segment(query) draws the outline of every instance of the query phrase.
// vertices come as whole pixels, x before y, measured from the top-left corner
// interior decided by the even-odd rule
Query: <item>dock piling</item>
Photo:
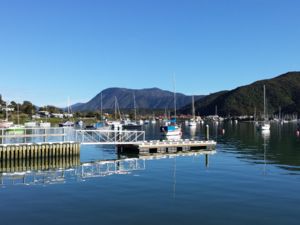
[[[206,125],[206,139],[208,142],[209,138],[209,125]]]

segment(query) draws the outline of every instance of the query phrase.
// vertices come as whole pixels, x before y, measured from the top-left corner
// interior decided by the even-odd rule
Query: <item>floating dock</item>
[[[12,161],[21,159],[25,160],[34,159],[50,159],[54,157],[69,156],[80,155],[80,143],[76,142],[61,142],[57,143],[42,143],[20,144],[0,144],[0,163],[3,164],[4,162],[12,160]]]
[[[208,150],[206,151],[214,150],[216,145],[216,142],[211,140],[206,141],[184,140],[178,140],[174,141],[145,141],[145,142],[128,145],[129,144],[117,144],[116,146],[118,153],[125,153],[142,154],[165,153],[169,153],[186,152],[200,150]]]

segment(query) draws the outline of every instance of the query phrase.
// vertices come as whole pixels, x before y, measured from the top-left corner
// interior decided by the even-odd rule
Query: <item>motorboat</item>
[[[13,124],[13,122],[7,121],[3,120],[5,121],[0,121],[0,128],[8,128],[12,126]]]
[[[59,127],[73,127],[74,126],[74,122],[70,121],[67,121],[63,123],[59,123]]]
[[[50,128],[51,127],[51,123],[49,122],[44,122],[42,121],[38,124],[40,128]]]
[[[181,136],[182,134],[181,127],[176,124],[176,120],[175,118],[171,120],[170,123],[165,124],[165,125],[160,127],[160,130],[164,136],[172,136],[176,135],[177,136]]]
[[[25,132],[25,127],[22,125],[14,125],[10,126],[11,127],[5,129],[5,132],[9,134],[17,135],[20,134],[24,134]]]
[[[29,122],[25,122],[24,125],[26,128],[32,128],[37,127],[37,123],[35,121],[31,121]]]

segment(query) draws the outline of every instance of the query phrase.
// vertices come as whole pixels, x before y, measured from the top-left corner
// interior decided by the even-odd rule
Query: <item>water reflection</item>
[[[195,139],[197,127],[193,126],[195,127],[191,126],[189,127],[190,129],[189,128],[190,132],[190,137],[191,139]]]
[[[0,178],[0,186],[4,187],[12,185],[39,185],[62,184],[69,182],[81,182],[91,178],[104,177],[114,175],[123,175],[130,174],[135,171],[141,171],[146,169],[146,160],[155,160],[171,158],[196,156],[205,155],[205,161],[208,167],[208,155],[215,154],[215,151],[197,151],[191,152],[172,154],[156,154],[139,156],[141,155],[119,155],[118,159],[110,160],[99,160],[91,162],[81,163],[79,156],[76,156],[66,159],[66,157],[53,159],[54,160],[26,161],[21,162],[22,166],[18,162],[8,163],[1,167]]]
[[[224,123],[224,128],[227,132],[223,135],[218,135],[217,139],[219,146],[219,150],[223,152],[235,154],[237,158],[245,160],[251,163],[269,165],[267,164],[272,164],[279,168],[294,172],[298,170],[298,173],[293,173],[299,175],[300,169],[300,139],[295,134],[295,125],[291,124],[281,125],[271,124],[271,130],[263,131],[257,130],[254,124],[245,122],[243,123],[239,123],[235,126],[229,123]],[[217,134],[216,130],[210,132]],[[265,171],[268,168],[264,167]]]

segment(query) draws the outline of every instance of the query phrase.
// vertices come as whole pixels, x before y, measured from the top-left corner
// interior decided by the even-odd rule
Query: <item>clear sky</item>
[[[285,72],[299,70],[300,66],[299,56],[300,52],[300,0],[294,0],[92,0],[0,0],[0,91],[4,99],[20,101],[29,100],[38,105],[53,104],[59,106],[65,106],[69,97],[72,103],[87,101],[102,90],[109,87],[144,88],[156,87],[173,91],[172,77],[175,72],[177,91],[187,94],[206,94],[247,84],[260,79],[270,78]]]

